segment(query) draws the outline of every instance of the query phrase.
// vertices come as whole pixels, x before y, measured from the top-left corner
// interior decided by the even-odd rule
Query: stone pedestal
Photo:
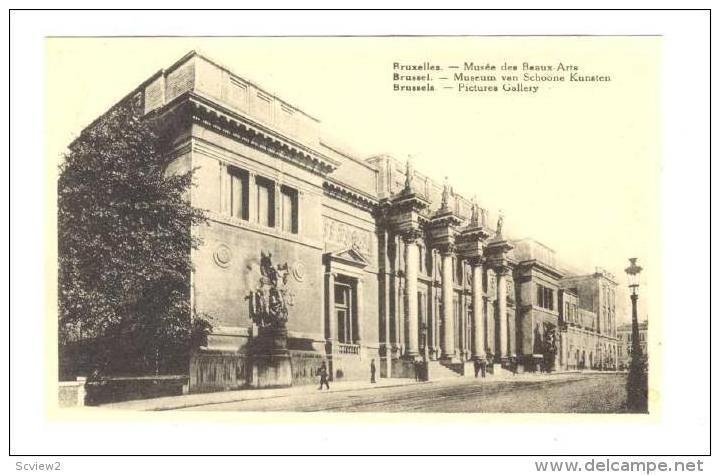
[[[544,360],[543,355],[539,354],[533,354],[532,357],[532,370],[535,372],[541,372],[543,360]]]
[[[252,387],[257,388],[287,387],[292,385],[292,369],[290,353],[287,348],[287,328],[260,327],[257,338],[253,341],[251,354],[252,374]]]

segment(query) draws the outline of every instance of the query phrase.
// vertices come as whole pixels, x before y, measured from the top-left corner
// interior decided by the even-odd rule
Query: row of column
[[[418,355],[419,350],[418,337],[418,303],[416,298],[418,286],[418,238],[411,234],[404,237],[405,247],[405,292],[406,312],[408,320],[408,333],[406,337],[406,355],[412,357]],[[444,330],[441,341],[441,359],[451,360],[456,359],[454,318],[453,257],[455,249],[453,245],[446,245],[441,250],[441,314]],[[486,356],[482,282],[483,268],[481,259],[475,259],[471,261],[472,273],[472,324],[473,328],[472,339],[472,358],[481,360]],[[506,301],[507,294],[506,283],[507,268],[500,267],[496,269],[497,283],[497,311],[494,318],[499,318],[499,334],[500,358],[505,358],[509,355],[508,338],[507,306]]]

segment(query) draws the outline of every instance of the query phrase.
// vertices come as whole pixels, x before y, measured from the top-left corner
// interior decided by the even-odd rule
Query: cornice
[[[378,200],[333,180],[326,179],[323,183],[323,190],[326,195],[344,202],[368,212],[375,213],[378,208]]]
[[[278,131],[242,115],[196,92],[188,92],[175,99],[166,105],[161,113],[177,106],[186,107],[193,122],[207,126],[246,145],[283,160],[313,173],[324,176],[332,172],[339,166],[340,162],[285,135]]]
[[[542,272],[546,274],[559,280],[563,278],[563,274],[556,269],[538,260],[534,259],[520,262],[518,265],[523,268],[536,268]]]

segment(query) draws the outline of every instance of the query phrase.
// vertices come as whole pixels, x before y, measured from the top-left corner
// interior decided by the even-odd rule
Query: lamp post
[[[639,275],[643,268],[637,265],[637,258],[629,258],[630,266],[624,270],[628,276],[629,286],[632,305],[631,358],[627,384],[628,409],[634,412],[647,412],[647,395],[648,391],[647,384],[647,377],[644,356],[640,347],[638,322],[637,315],[637,307],[639,282]]]
[[[632,321],[631,344],[631,357],[634,359],[640,353],[639,338],[639,330],[637,316],[637,308],[639,280],[639,275],[643,268],[637,265],[637,258],[630,258],[629,260],[631,264],[625,271],[628,275],[629,287],[631,294],[630,296],[632,304]]]

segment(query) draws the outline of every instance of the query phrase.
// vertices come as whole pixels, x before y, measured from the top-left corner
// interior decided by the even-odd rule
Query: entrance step
[[[507,368],[503,368],[501,364],[493,364],[488,366],[487,377],[493,378],[494,377],[513,377],[513,372]]]
[[[450,368],[438,361],[434,361],[430,360],[432,361],[428,361],[428,380],[432,381],[435,380],[457,378],[462,376],[462,373],[460,373],[453,368]]]

